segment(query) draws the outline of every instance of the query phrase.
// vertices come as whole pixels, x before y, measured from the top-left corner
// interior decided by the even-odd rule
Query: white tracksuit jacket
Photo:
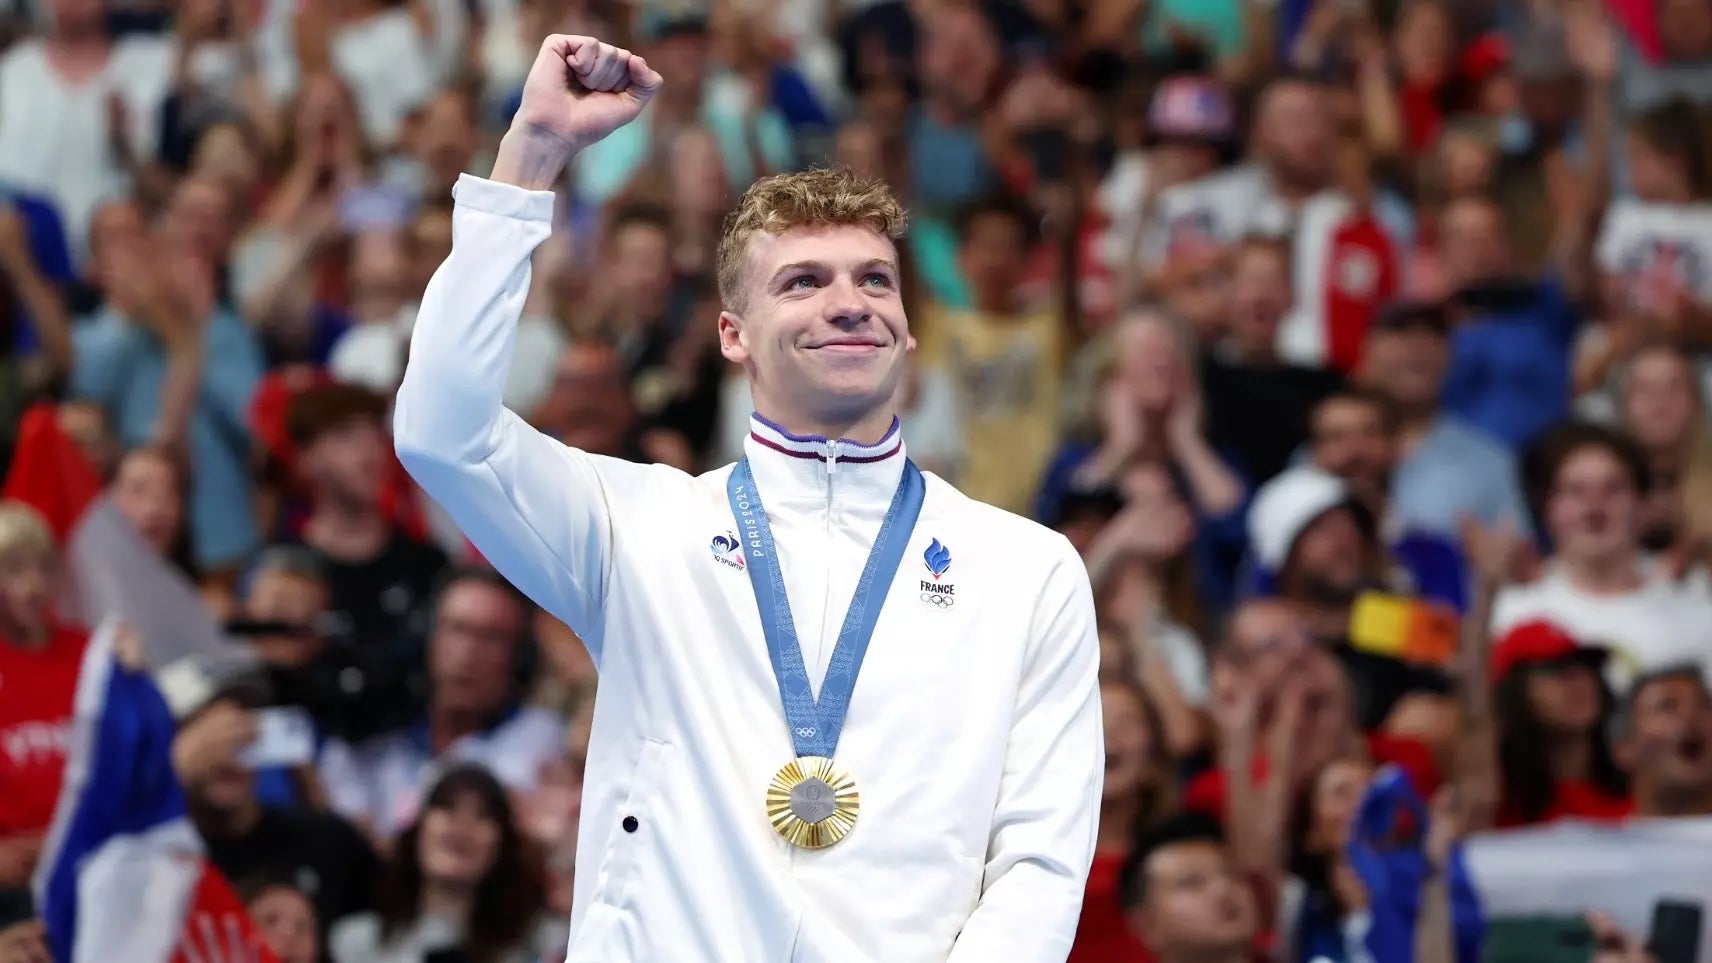
[[[454,249],[427,289],[395,408],[395,443],[406,467],[499,571],[584,638],[601,675],[585,781],[569,960],[605,963],[863,963],[1063,961],[1073,938],[1093,849],[1104,766],[1094,611],[1085,568],[1064,537],[967,497],[928,474],[925,503],[860,671],[836,759],[859,783],[861,816],[851,836],[824,851],[797,851],[775,834],[764,813],[764,794],[775,771],[794,756],[741,550],[721,551],[721,536],[736,542],[722,468],[700,476],[578,452],[537,432],[501,404],[516,323],[530,282],[530,254],[550,233],[554,197],[465,175],[455,188]],[[904,460],[896,431],[876,447],[797,437],[757,418],[746,448],[772,524],[809,676],[818,685]],[[951,565],[935,579],[923,557],[933,538],[951,552]]]

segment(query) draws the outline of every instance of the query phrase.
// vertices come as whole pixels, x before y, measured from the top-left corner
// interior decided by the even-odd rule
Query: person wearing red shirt
[[[1173,808],[1175,775],[1157,710],[1139,683],[1125,677],[1102,682],[1101,695],[1106,765],[1096,851],[1086,889],[1076,935],[1067,963],[1151,963],[1152,959],[1131,928],[1119,891],[1123,867],[1138,833],[1161,821]]]
[[[27,885],[59,796],[71,728],[75,692],[85,639],[80,631],[58,624],[50,615],[58,588],[57,561],[51,531],[36,511],[20,502],[0,503],[0,889],[14,889]]]
[[[1489,675],[1493,683],[1499,734],[1498,756],[1503,792],[1496,825],[1503,828],[1549,822],[1565,818],[1613,819],[1628,815],[1632,808],[1626,777],[1616,763],[1604,733],[1616,701],[1600,674],[1608,653],[1603,648],[1583,646],[1561,628],[1541,619],[1516,625],[1499,639],[1491,651]]]

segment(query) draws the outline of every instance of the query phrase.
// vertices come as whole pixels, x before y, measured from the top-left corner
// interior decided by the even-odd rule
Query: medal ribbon
[[[920,470],[906,458],[903,473],[862,572],[833,651],[817,700],[806,670],[772,533],[747,456],[737,463],[728,480],[728,496],[748,563],[747,567],[780,696],[797,756],[833,757],[858,674],[885,599],[908,544],[924,500],[925,482]]]

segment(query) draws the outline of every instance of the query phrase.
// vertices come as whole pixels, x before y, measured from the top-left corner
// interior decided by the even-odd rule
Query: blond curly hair
[[[717,249],[717,278],[719,294],[724,305],[740,312],[748,306],[744,280],[749,241],[758,231],[776,235],[797,227],[857,225],[867,227],[895,241],[903,237],[907,227],[905,210],[883,180],[863,178],[845,169],[815,169],[764,177],[753,183],[725,219]]]

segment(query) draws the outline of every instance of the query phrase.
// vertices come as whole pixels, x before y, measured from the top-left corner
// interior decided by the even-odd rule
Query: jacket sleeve
[[[502,404],[518,320],[530,285],[532,252],[551,232],[555,196],[465,175],[454,189],[453,249],[427,286],[411,339],[408,360],[394,409],[394,442],[401,462],[423,490],[449,513],[480,553],[511,582],[578,633],[599,665],[600,625],[612,547],[611,494],[647,468],[574,450],[536,431]]]
[[[987,855],[981,900],[955,943],[948,963],[1003,960],[1013,963],[1062,963],[1070,953],[1094,851],[1104,767],[1103,729],[1098,684],[1099,651],[1092,594],[1085,569],[1072,548],[1060,538],[1061,551],[1042,592],[1006,754]]]

